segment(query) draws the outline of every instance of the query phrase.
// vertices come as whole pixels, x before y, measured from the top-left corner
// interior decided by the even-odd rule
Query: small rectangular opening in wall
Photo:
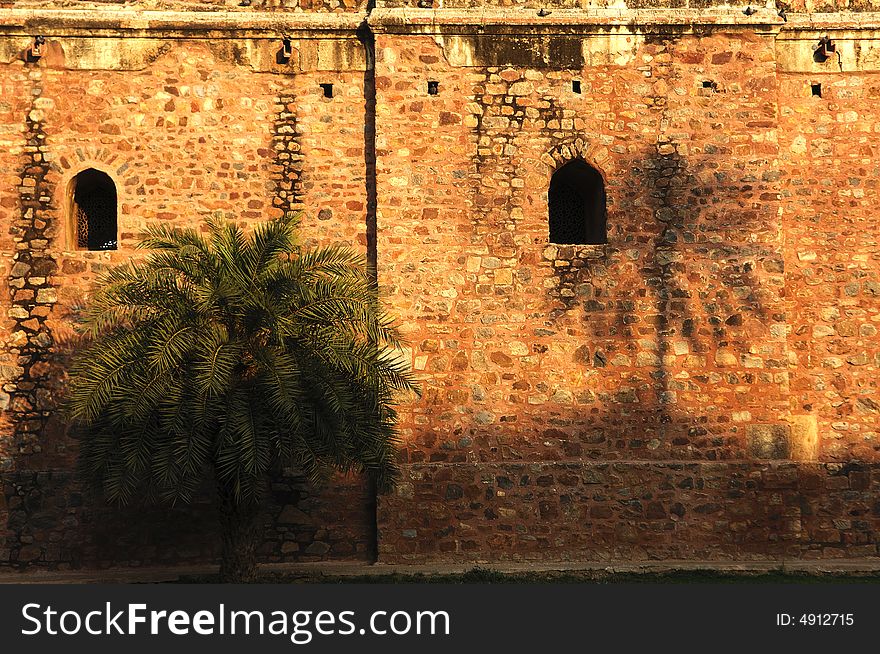
[[[707,89],[711,89],[715,87],[715,83],[713,81],[709,80],[704,80],[702,83],[702,87]]]
[[[282,46],[281,53],[283,58],[290,59],[292,55],[292,43],[290,39],[286,38],[282,40]]]
[[[439,91],[439,81],[427,81],[427,91],[429,95],[438,95]]]
[[[822,90],[821,83],[811,83],[811,92],[812,96],[818,97],[822,97]]]
[[[581,81],[579,80],[573,80],[572,83],[572,91],[577,94],[579,94],[582,92],[581,87]]]
[[[326,98],[333,98],[333,83],[321,83],[320,86],[323,92],[323,96]]]

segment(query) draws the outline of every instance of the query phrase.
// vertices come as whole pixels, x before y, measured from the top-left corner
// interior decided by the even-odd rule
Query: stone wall
[[[405,413],[409,462],[551,458],[740,459],[749,448],[748,427],[784,422],[788,405],[782,250],[775,118],[777,93],[772,40],[742,33],[644,44],[622,63],[611,62],[609,52],[593,52],[590,62],[559,60],[558,69],[521,66],[453,67],[433,39],[381,35],[377,42],[379,231],[380,278],[409,331],[415,369],[425,375],[425,397]],[[546,190],[553,170],[576,155],[597,166],[607,181],[609,244],[600,246],[548,245]],[[439,80],[439,95],[426,94],[428,79]],[[572,79],[581,80],[581,93],[572,92]]]
[[[404,411],[406,484],[379,504],[381,561],[680,558],[687,559],[876,556],[879,511],[872,498],[873,465],[858,468],[857,494],[834,466],[759,463],[763,461],[876,462],[877,228],[870,215],[874,146],[869,81],[846,70],[873,67],[873,34],[838,34],[842,57],[819,63],[812,58],[819,36],[810,31],[781,42],[782,32],[729,25],[704,34],[663,26],[625,36],[589,22],[582,38],[535,25],[528,35],[500,22],[485,26],[486,36],[443,24],[411,27],[389,20],[377,38],[379,270],[392,307],[402,313],[426,394]],[[601,171],[608,195],[608,245],[560,246],[547,243],[547,190],[553,170],[578,155]],[[826,99],[813,98],[809,79],[829,87]],[[426,80],[439,81],[437,97],[425,94]],[[774,481],[779,471],[790,479],[782,488]],[[827,266],[815,271],[814,255]]]
[[[379,559],[387,562],[460,561],[587,561],[712,560],[767,561],[876,557],[880,512],[880,466],[800,463],[672,463],[636,462],[618,463],[537,461],[506,463],[415,464],[395,499],[380,502]]]
[[[76,449],[56,411],[67,353],[76,345],[70,324],[97,274],[131,255],[137,232],[157,220],[185,226],[211,214],[248,222],[303,208],[303,242],[354,244],[375,263],[384,300],[401,321],[424,396],[401,406],[402,486],[377,502],[365,480],[340,479],[320,493],[292,474],[276,483],[266,517],[265,560],[370,559],[408,561],[856,558],[878,555],[880,254],[875,206],[880,21],[871,16],[780,14],[772,8],[637,7],[552,12],[549,16],[486,6],[477,19],[464,2],[436,12],[383,1],[372,11],[268,12],[293,5],[218,3],[147,3],[114,11],[38,12],[16,24],[20,3],[0,17],[0,261],[10,287],[2,302],[0,475],[0,566],[136,565],[214,560],[217,551],[207,494],[193,511],[152,509],[132,519],[81,494],[72,473]],[[548,242],[547,192],[555,169],[580,157],[602,174],[608,201],[608,244],[562,245]],[[107,172],[116,183],[120,206],[120,250],[83,253],[72,245],[68,181],[86,166]],[[42,59],[25,61],[37,28],[49,38]],[[833,57],[816,59],[817,42],[827,35],[836,43]],[[156,9],[146,24],[128,20],[139,9]],[[283,38],[290,39],[291,57],[279,56]]]
[[[0,567],[70,569],[93,567],[208,564],[219,561],[220,543],[216,506],[207,488],[191,505],[170,508],[166,506],[110,506],[81,489],[72,471],[21,471],[0,474],[0,509],[5,517],[0,534]],[[257,554],[265,562],[340,560],[372,560],[375,556],[375,503],[370,486],[361,479],[337,477],[324,490],[316,490],[307,480],[289,473],[273,482],[262,518],[264,540]]]
[[[784,230],[786,238],[786,282],[791,358],[794,367],[791,404],[793,413],[803,414],[809,428],[818,430],[819,459],[829,461],[880,460],[880,397],[878,393],[880,354],[880,258],[878,252],[880,233],[876,215],[878,195],[878,152],[876,99],[880,90],[880,71],[862,73],[815,75],[792,74],[781,77],[780,92],[781,153],[787,172],[784,188]],[[812,95],[816,84],[821,85],[821,96]]]
[[[66,360],[76,344],[72,323],[98,274],[135,255],[137,236],[147,224],[159,221],[184,226],[215,216],[244,223],[302,210],[301,241],[306,245],[341,243],[366,253],[367,238],[364,114],[364,51],[353,32],[293,42],[291,61],[279,62],[280,37],[235,41],[223,40],[151,38],[50,36],[40,61],[24,62],[20,56],[32,39],[15,36],[0,43],[2,98],[0,105],[0,221],[3,225],[1,265],[10,290],[3,298],[2,402],[4,423],[0,446],[0,479],[4,488],[0,502],[0,565],[63,567],[184,563],[215,560],[217,554],[216,521],[207,491],[191,510],[104,508],[99,499],[82,495],[73,474],[76,448],[56,408],[64,384]],[[365,479],[335,479],[324,492],[290,475],[274,482],[262,557],[268,561],[374,557],[374,500]],[[71,178],[88,167],[108,173],[117,187],[120,247],[114,251],[92,252],[77,250],[69,199]],[[333,97],[326,97],[321,84],[333,84]]]

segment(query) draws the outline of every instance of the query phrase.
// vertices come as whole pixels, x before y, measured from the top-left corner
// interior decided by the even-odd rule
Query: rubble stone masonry
[[[76,447],[58,414],[67,358],[76,344],[72,322],[97,274],[130,257],[140,229],[159,220],[182,226],[215,215],[246,223],[301,209],[305,244],[345,243],[361,249],[376,268],[383,300],[400,319],[423,394],[400,405],[402,482],[395,492],[376,498],[367,481],[352,477],[316,490],[293,472],[273,483],[262,556],[268,561],[353,559],[399,562],[530,560],[558,561],[855,559],[880,556],[880,251],[877,209],[880,168],[880,15],[873,5],[716,6],[704,0],[619,3],[443,1],[317,2],[72,2],[4,1],[0,5],[0,258],[9,291],[3,295],[0,364],[0,566],[76,567],[211,561],[218,555],[209,498],[188,509],[115,509],[80,491],[73,473]],[[607,243],[587,246],[549,242],[548,189],[555,170],[580,158],[602,174],[607,200]],[[72,178],[89,167],[110,175],[119,196],[119,250],[85,251],[76,248],[70,193]],[[31,50],[37,35],[47,39],[37,58]]]

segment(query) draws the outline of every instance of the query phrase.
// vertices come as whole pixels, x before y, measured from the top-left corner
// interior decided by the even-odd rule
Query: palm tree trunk
[[[218,487],[222,546],[220,571],[219,575],[221,583],[248,583],[256,580],[256,550],[259,543],[260,532],[258,519],[259,507],[257,503],[240,504],[236,502],[231,489],[222,484]]]

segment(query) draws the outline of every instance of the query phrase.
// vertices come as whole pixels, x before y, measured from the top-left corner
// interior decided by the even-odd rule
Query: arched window
[[[549,190],[549,239],[551,243],[568,244],[601,244],[607,242],[606,227],[606,198],[603,179],[598,171],[581,159],[575,159],[560,167],[552,177]]]
[[[117,196],[115,184],[107,174],[94,169],[86,169],[75,176],[71,183],[71,210],[72,224],[75,234],[75,244],[77,248],[92,250],[117,250]]]

